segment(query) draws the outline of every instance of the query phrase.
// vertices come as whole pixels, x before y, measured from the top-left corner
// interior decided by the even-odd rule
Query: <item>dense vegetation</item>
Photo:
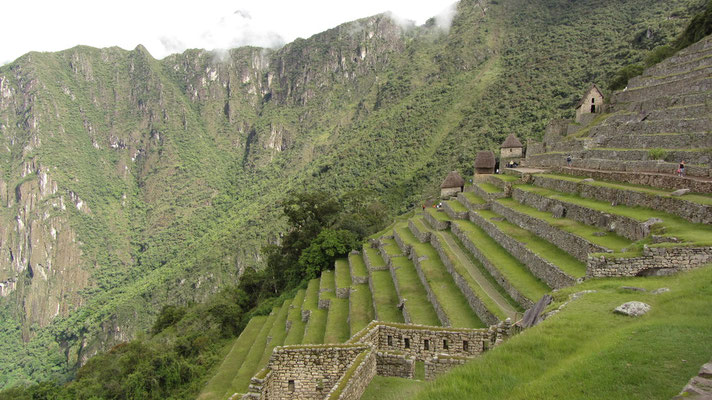
[[[23,289],[1,300],[0,344],[0,388],[52,379],[64,383],[92,354],[147,332],[157,320],[169,330],[191,319],[191,310],[179,319],[182,307],[209,300],[224,287],[239,285],[251,298],[267,299],[319,272],[338,253],[346,250],[390,215],[400,213],[436,194],[440,181],[450,169],[470,175],[476,149],[494,149],[512,131],[525,140],[539,137],[550,118],[571,116],[578,97],[593,82],[608,81],[622,66],[639,61],[655,47],[671,43],[702,4],[701,0],[645,1],[598,1],[540,0],[484,1],[462,0],[449,33],[428,25],[403,31],[382,17],[359,21],[289,45],[275,51],[247,48],[233,50],[222,64],[206,52],[195,50],[156,61],[141,46],[135,50],[77,48],[54,54],[32,53],[1,69],[0,75],[18,77],[16,86],[30,91],[17,104],[34,104],[31,109],[7,110],[11,123],[2,126],[9,154],[3,153],[2,178],[10,189],[37,182],[37,175],[22,175],[25,163],[36,162],[47,166],[61,193],[73,192],[92,209],[83,213],[76,208],[36,210],[36,215],[67,216],[81,243],[81,268],[90,275],[89,283],[72,298],[63,298],[65,310],[45,325],[33,320],[24,299],[40,281],[26,273],[17,284]],[[289,193],[329,192],[340,211],[314,215],[281,214]],[[23,207],[15,202],[0,213],[10,227]],[[129,354],[142,346],[140,342],[117,349],[114,354]],[[288,228],[301,220],[305,229],[298,234]],[[257,69],[261,57],[270,60],[268,69]],[[191,368],[178,371],[200,374]],[[162,354],[177,352],[172,346]],[[320,229],[309,227],[316,220]]]

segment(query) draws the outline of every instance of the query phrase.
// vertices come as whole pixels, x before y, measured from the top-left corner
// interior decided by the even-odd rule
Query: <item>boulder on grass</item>
[[[652,308],[648,304],[637,301],[632,301],[623,304],[615,309],[613,312],[625,315],[630,316],[636,317],[641,316],[648,312]]]

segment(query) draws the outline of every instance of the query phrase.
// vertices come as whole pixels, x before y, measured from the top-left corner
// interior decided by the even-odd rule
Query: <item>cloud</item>
[[[435,20],[436,26],[445,31],[448,32],[452,24],[452,22],[457,12],[457,3],[453,3],[446,8],[437,15],[435,16]]]
[[[172,37],[160,36],[159,40],[165,51],[167,54],[183,52],[187,47],[183,41],[176,37]]]

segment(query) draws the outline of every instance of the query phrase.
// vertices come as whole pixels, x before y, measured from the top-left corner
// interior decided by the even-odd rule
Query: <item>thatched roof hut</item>
[[[457,171],[451,171],[447,176],[441,185],[441,189],[459,188],[465,185],[465,181]]]
[[[494,153],[490,151],[481,151],[477,153],[475,161],[475,170],[477,174],[494,174],[495,170],[496,161]]]
[[[521,142],[515,135],[511,134],[509,134],[503,143],[501,147],[502,148],[523,148],[523,144]]]

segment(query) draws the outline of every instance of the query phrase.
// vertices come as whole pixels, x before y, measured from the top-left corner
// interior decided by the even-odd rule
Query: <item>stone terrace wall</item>
[[[427,260],[427,256],[419,257],[412,248],[409,254],[409,256],[415,267],[418,276],[427,293],[427,297],[434,309],[440,321],[443,326],[451,326],[450,321],[433,292],[422,270],[421,262]]]
[[[503,216],[510,222],[532,232],[538,236],[545,239],[583,262],[587,261],[589,253],[612,252],[610,250],[592,243],[581,237],[555,227],[543,220],[518,212],[503,205],[497,202],[493,202],[491,207],[493,211]]]
[[[471,211],[481,209],[488,209],[489,205],[488,203],[478,204],[471,203],[464,195],[458,195],[458,200],[463,204],[464,204],[467,209]]]
[[[296,398],[305,399],[323,399],[343,375],[348,367],[361,352],[371,349],[367,345],[327,345],[325,346],[294,346],[276,347],[273,352],[268,365],[271,371],[269,382],[265,384],[265,389],[269,399],[287,400]],[[290,380],[294,381],[293,391],[289,384]]]
[[[590,185],[540,176],[534,176],[533,181],[534,185],[554,190],[578,194],[583,197],[611,203],[621,204],[633,207],[639,206],[673,214],[695,223],[712,223],[712,206],[704,205],[687,201],[681,198],[671,197],[664,197],[651,194],[615,188]]]
[[[481,228],[491,237],[513,256],[523,263],[535,276],[543,281],[550,287],[556,289],[570,286],[576,283],[576,279],[561,271],[558,267],[542,258],[530,250],[524,245],[501,231],[491,222],[475,213],[470,213],[470,220]]]
[[[470,307],[485,324],[492,325],[498,323],[499,319],[490,312],[478,296],[473,292],[466,279],[458,273],[454,266],[453,262],[445,251],[439,237],[436,235],[431,235],[430,243],[437,251],[443,263],[453,278],[456,284],[467,300]]]
[[[618,234],[631,240],[636,241],[645,237],[650,233],[648,227],[643,223],[627,217],[605,213],[570,203],[548,198],[535,193],[515,188],[513,192],[513,198],[522,204],[530,206],[542,211],[553,211],[554,207],[563,207],[566,211],[566,217],[579,222],[611,231],[612,230]]]
[[[461,357],[449,357],[445,355],[441,355],[432,358],[425,361],[425,380],[434,380],[437,376],[447,372],[456,366],[466,363],[469,359]]]
[[[525,297],[515,288],[504,277],[499,271],[497,267],[493,265],[485,255],[481,253],[477,247],[469,238],[456,224],[453,224],[451,231],[464,245],[483,265],[502,288],[516,301],[525,308],[529,308],[534,305],[533,301]]]
[[[504,192],[490,193],[479,187],[476,183],[473,187],[473,192],[485,200],[490,201],[501,198],[507,197],[506,193]],[[491,178],[487,177],[480,180],[483,181],[488,182],[488,179],[493,179]]]
[[[458,212],[452,209],[452,207],[447,202],[443,202],[443,209],[444,211],[450,218],[455,219],[466,219],[467,217],[467,211]]]
[[[427,209],[424,214],[424,218],[431,227],[436,230],[447,230],[450,226],[450,222],[448,221],[440,221],[433,217]]]
[[[587,263],[587,276],[594,277],[613,277],[664,274],[693,269],[708,263],[712,262],[712,247],[649,247],[645,246],[642,257],[626,258],[590,257]]]
[[[380,351],[376,352],[377,362],[377,374],[380,376],[390,376],[411,379],[414,377],[415,369],[415,357],[397,353],[395,352],[383,352]]]
[[[428,242],[430,239],[431,234],[427,231],[420,231],[415,224],[411,219],[409,219],[408,224],[409,228],[416,238],[422,243]]]
[[[347,382],[343,381],[349,377],[345,375],[338,381],[326,398],[330,400],[332,399],[345,400],[358,400],[366,389],[377,372],[376,366],[377,364],[375,351],[371,350],[367,350],[367,354],[363,360],[357,365],[350,365],[347,371],[354,368],[356,369]],[[336,393],[341,385],[345,385],[338,396]]]
[[[356,276],[354,273],[354,268],[351,268],[351,266],[349,263],[349,270],[353,286],[354,285],[355,285],[367,283],[368,277],[369,276]],[[356,250],[353,250],[349,253],[355,255],[359,255],[362,253]],[[367,269],[368,271],[368,267],[367,265]],[[349,262],[350,264],[350,259]]]
[[[404,319],[405,323],[411,323],[412,320],[409,313],[408,309],[408,305],[406,299],[402,295],[400,291],[400,283],[397,276],[396,271],[396,267],[393,266],[391,263],[389,268],[390,272],[396,291],[399,301],[399,305],[401,305],[401,309]]]
[[[675,175],[655,174],[641,172],[637,173],[630,171],[607,170],[608,168],[597,170],[589,170],[583,171],[574,169],[570,170],[564,167],[558,167],[553,169],[561,172],[573,174],[583,174],[594,179],[628,183],[633,184],[656,187],[671,190],[675,190],[683,188],[689,188],[692,192],[707,193],[712,193],[712,182],[681,178]],[[681,158],[686,160],[690,157],[684,156]],[[666,171],[670,173],[674,171]]]

